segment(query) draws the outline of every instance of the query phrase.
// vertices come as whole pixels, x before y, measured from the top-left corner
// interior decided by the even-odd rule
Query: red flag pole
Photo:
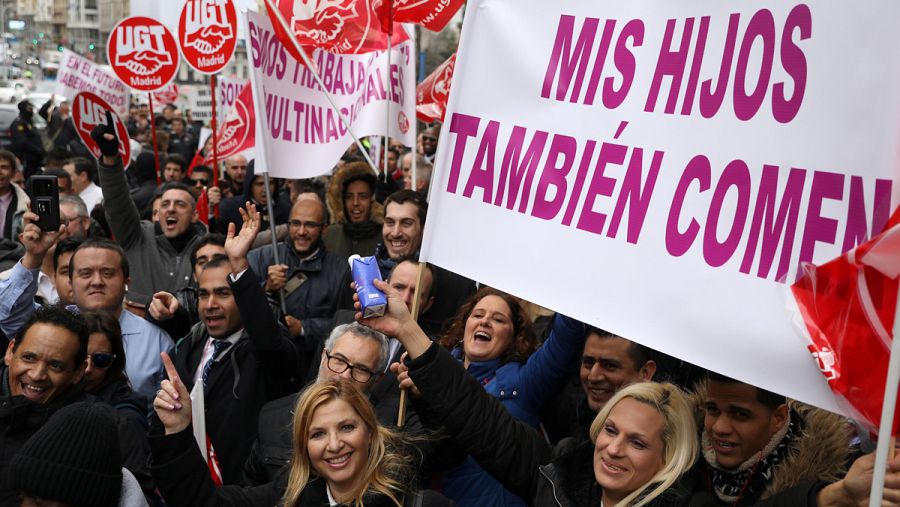
[[[152,92],[148,92],[150,115],[150,119],[152,138],[154,153],[155,167],[157,178],[157,185],[160,185],[161,181],[161,177],[159,163],[159,157],[157,140],[153,102]]]
[[[383,162],[383,171],[386,179],[389,177],[388,166],[388,153],[390,138],[391,110],[391,103],[393,99],[393,91],[391,75],[392,46],[393,28],[393,0],[384,0],[383,7],[387,12],[387,28],[386,32],[388,36],[387,45],[387,65],[386,74],[388,93],[388,98],[386,106],[386,126],[384,142],[384,148],[382,152]]]
[[[217,124],[216,101],[216,84],[217,80],[215,74],[210,76],[211,95],[212,115],[211,124],[213,140],[213,174],[212,185],[217,187],[218,183],[219,163],[217,144]]]

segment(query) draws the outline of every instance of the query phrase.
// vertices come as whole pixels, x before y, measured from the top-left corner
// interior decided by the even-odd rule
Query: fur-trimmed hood
[[[793,417],[799,417],[798,434],[791,446],[785,459],[775,467],[774,475],[760,499],[764,499],[793,487],[810,481],[819,480],[829,482],[838,481],[846,472],[852,450],[850,444],[852,433],[852,428],[847,419],[839,415],[789,399],[788,403]],[[705,383],[700,383],[690,395],[698,425],[702,432],[704,419],[703,402],[706,398],[707,389]],[[707,466],[702,456],[698,459],[698,466]]]
[[[327,195],[327,204],[334,224],[341,224],[345,222],[345,214],[343,198],[343,185],[344,181],[351,177],[364,175],[371,176],[370,181],[372,185],[372,206],[370,219],[379,224],[383,223],[384,211],[383,205],[375,200],[375,187],[377,180],[368,164],[361,162],[352,162],[343,165],[336,170],[330,182]]]

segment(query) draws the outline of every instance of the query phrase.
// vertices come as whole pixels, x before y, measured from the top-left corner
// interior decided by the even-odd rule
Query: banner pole
[[[413,320],[417,322],[420,309],[420,297],[419,290],[422,283],[425,267],[425,263],[420,261],[418,267],[416,279],[415,292],[413,299],[411,313]],[[398,411],[397,426],[402,427],[405,422],[408,393],[408,389],[401,389],[399,407]]]
[[[274,213],[274,203],[270,188],[270,182],[268,168],[266,168],[266,171],[262,173],[264,180],[265,192],[267,200],[267,206],[269,221],[269,228],[272,244],[273,256],[275,264],[281,264],[279,257],[277,246],[277,241],[276,227]],[[279,300],[281,309],[284,316],[288,316],[287,315],[284,291],[282,288],[279,292]]]
[[[150,121],[154,154],[155,168],[157,179],[157,185],[161,185],[161,179],[158,148],[155,121],[152,92],[148,92],[150,115]]]
[[[328,101],[334,111],[349,134],[350,134],[362,155],[376,175],[378,175],[378,166],[373,161],[365,148],[359,139],[352,130],[345,116],[337,106],[318,72],[318,70],[312,63],[304,48],[298,42],[294,36],[289,26],[276,6],[272,4],[272,0],[265,0],[271,12],[275,14],[276,21],[280,24],[283,30],[289,34],[289,38],[294,48],[300,55],[304,63],[309,69]]]
[[[413,144],[411,152],[412,153],[411,160],[411,190],[417,190],[417,179],[418,137],[417,127],[418,125],[418,119],[414,118],[412,122],[413,124]],[[417,40],[417,35],[418,25],[414,25],[413,30],[414,40]],[[413,60],[413,71],[415,75],[417,62],[415,58]]]
[[[213,140],[213,173],[212,186],[218,186],[218,175],[220,170],[219,163],[218,153],[216,105],[216,88],[217,82],[216,75],[212,74],[210,77],[211,97],[212,116],[211,121],[211,125]]]
[[[898,393],[898,386],[900,386],[900,338],[900,297],[900,290],[898,290],[898,298],[895,310],[891,350],[887,374],[883,404],[876,449],[876,455],[871,492],[869,500],[869,507],[879,507],[882,503],[885,478],[887,470],[887,464],[892,446],[892,431]]]
[[[393,89],[391,75],[392,45],[392,31],[389,35],[387,45],[387,69],[386,76],[388,87],[388,97],[386,113],[386,126],[383,153],[382,151],[384,173],[386,178],[388,177],[388,152],[390,140],[391,107],[391,103],[393,99]]]

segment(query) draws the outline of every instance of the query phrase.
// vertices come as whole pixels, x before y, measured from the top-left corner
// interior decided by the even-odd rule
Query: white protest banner
[[[269,172],[275,177],[292,178],[307,178],[329,173],[353,140],[315,81],[312,71],[292,58],[276,36],[267,17],[248,12],[249,27],[247,45],[254,83],[254,99],[257,110],[257,157],[264,147]],[[353,55],[338,55],[317,49],[311,55],[329,92],[357,136],[384,135],[388,100],[387,53],[381,52]],[[406,41],[393,49],[390,77],[392,84],[390,135],[411,146],[414,140],[410,123],[415,117],[415,78],[412,61],[414,50],[411,41]]]
[[[101,98],[114,109],[118,115],[125,116],[128,112],[130,90],[111,73],[104,70],[95,63],[68,49],[64,49],[59,66],[55,94],[66,98],[71,101],[79,92],[86,91],[93,93]]]
[[[799,262],[825,262],[882,229],[897,198],[900,161],[900,51],[900,32],[896,28],[900,4],[889,0],[870,0],[850,6],[827,1],[730,3],[710,1],[550,2],[543,0],[475,0],[469,3],[431,190],[423,257],[444,267],[707,368],[830,410],[838,407],[785,306],[794,304],[783,282],[793,282]]]

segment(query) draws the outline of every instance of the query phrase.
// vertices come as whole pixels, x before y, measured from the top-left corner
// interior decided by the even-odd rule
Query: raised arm
[[[102,155],[99,161],[99,174],[100,184],[104,200],[104,206],[109,223],[117,242],[126,249],[138,243],[141,237],[141,224],[139,212],[131,196],[119,151],[119,142],[115,129],[115,125],[111,113],[107,110],[107,125],[98,124],[91,133],[92,138],[100,148]]]
[[[259,283],[256,273],[252,270],[246,257],[260,229],[260,214],[254,204],[248,202],[246,209],[240,208],[243,223],[239,233],[235,234],[236,224],[229,224],[228,232],[224,246],[233,270],[229,280],[246,331],[252,341],[261,360],[268,363],[287,376],[293,375],[299,362],[298,351],[286,331],[280,327],[275,316],[267,302],[266,295]]]
[[[556,314],[550,334],[541,347],[530,357],[520,371],[520,380],[523,397],[531,406],[532,410],[539,411],[561,390],[567,379],[578,371],[578,360],[583,350],[587,332],[587,328],[583,323],[561,314]]]

